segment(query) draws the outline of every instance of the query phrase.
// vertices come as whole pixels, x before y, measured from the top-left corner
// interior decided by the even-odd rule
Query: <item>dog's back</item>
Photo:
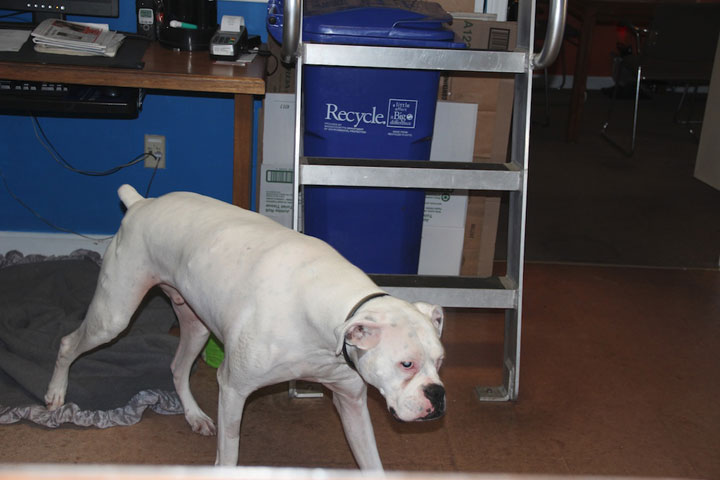
[[[138,262],[139,274],[147,274],[147,282],[165,283],[176,287],[191,305],[201,313],[205,299],[213,299],[214,305],[218,304],[217,292],[212,296],[205,290],[218,283],[233,285],[228,301],[233,303],[268,294],[267,283],[274,285],[273,290],[293,291],[298,284],[308,285],[303,291],[311,298],[348,288],[363,291],[377,289],[372,281],[325,242],[293,231],[264,216],[212,198],[189,192],[173,192],[156,198],[144,199],[132,187],[124,185],[118,191],[120,198],[128,208],[114,245],[109,246],[108,253],[126,257],[126,261]]]

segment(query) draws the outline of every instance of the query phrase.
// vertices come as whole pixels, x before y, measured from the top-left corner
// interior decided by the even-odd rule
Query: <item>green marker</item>
[[[194,30],[198,29],[198,26],[194,24],[188,23],[183,22],[175,20],[171,20],[170,23],[170,27],[177,28],[193,29]]]

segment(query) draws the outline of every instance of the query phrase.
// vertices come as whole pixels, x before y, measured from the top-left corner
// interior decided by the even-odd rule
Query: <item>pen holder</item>
[[[162,10],[162,20],[158,34],[158,39],[164,46],[175,49],[190,51],[208,50],[212,36],[218,30],[217,15],[217,0],[165,0]]]

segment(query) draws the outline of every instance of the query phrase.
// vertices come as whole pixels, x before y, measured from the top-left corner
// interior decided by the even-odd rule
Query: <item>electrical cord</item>
[[[280,62],[278,58],[268,50],[259,49],[258,54],[262,56],[266,56],[270,59],[274,60],[274,63],[269,61],[266,64],[266,77],[273,75],[278,69],[280,65]],[[274,68],[271,68],[270,65],[274,65]]]
[[[161,159],[161,158],[157,157],[153,154],[147,151],[147,155],[149,155],[155,159],[156,163],[147,186],[145,194],[145,198],[148,198],[151,186],[158,170]]]
[[[122,169],[132,166],[143,161],[149,156],[151,156],[160,162],[151,152],[144,152],[136,157],[128,163],[122,164],[104,171],[98,171],[84,170],[76,168],[63,158],[49,139],[42,128],[37,117],[33,116],[33,127],[35,135],[40,143],[56,162],[64,168],[76,173],[88,176],[106,176],[116,173]]]
[[[36,138],[39,142],[56,162],[61,166],[75,173],[90,176],[107,176],[118,172],[123,169],[137,164],[144,161],[148,157],[154,158],[156,162],[145,193],[145,197],[149,196],[150,189],[158,169],[161,158],[150,152],[144,152],[133,159],[129,162],[119,165],[107,170],[103,171],[82,170],[75,167],[62,157],[45,133],[37,117],[33,115],[33,127]]]

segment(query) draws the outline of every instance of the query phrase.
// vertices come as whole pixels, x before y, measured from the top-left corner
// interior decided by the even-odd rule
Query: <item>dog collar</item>
[[[388,294],[383,292],[375,292],[364,297],[357,303],[355,305],[347,316],[345,321],[349,320],[364,304],[373,299],[379,297],[388,296]],[[347,343],[348,342],[344,341],[342,349],[342,353],[344,358],[346,362],[352,369],[357,371],[356,367],[353,361],[351,360],[347,351]]]

